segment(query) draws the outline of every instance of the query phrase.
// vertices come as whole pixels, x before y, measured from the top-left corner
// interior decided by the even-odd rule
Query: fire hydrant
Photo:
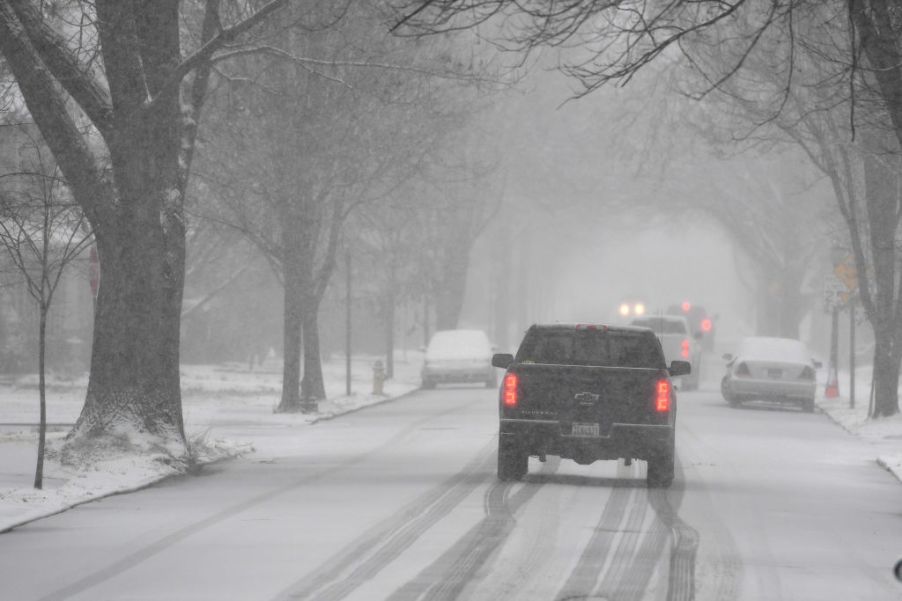
[[[373,395],[383,395],[383,389],[385,378],[385,369],[381,360],[377,360],[373,366]]]

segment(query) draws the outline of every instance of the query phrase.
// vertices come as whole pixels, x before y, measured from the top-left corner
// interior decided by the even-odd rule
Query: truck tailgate
[[[518,364],[514,370],[519,379],[519,400],[517,408],[505,408],[503,417],[525,419],[554,420],[560,422],[563,433],[571,433],[572,424],[585,424],[588,429],[598,423],[598,435],[606,436],[614,423],[627,424],[661,423],[662,416],[656,414],[654,404],[656,385],[663,376],[660,370],[651,368],[596,367],[535,364]]]

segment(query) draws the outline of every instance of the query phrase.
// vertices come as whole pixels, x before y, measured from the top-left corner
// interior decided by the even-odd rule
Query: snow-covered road
[[[0,535],[0,599],[14,601],[65,599],[92,600],[266,600],[563,599],[850,600],[902,599],[902,585],[892,579],[890,568],[902,551],[902,484],[875,464],[867,446],[820,415],[768,408],[730,409],[713,390],[680,395],[677,482],[667,493],[646,490],[641,462],[628,467],[610,462],[583,467],[568,461],[532,462],[525,483],[499,483],[495,478],[496,393],[464,388],[427,391],[304,429],[290,457],[262,460],[251,457],[209,467],[200,475],[174,479],[138,493],[105,499]],[[217,436],[240,434],[241,424],[231,424]]]

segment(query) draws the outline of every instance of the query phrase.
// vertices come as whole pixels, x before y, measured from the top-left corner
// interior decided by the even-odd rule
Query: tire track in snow
[[[315,598],[319,601],[336,601],[344,598],[361,586],[392,562],[478,487],[492,478],[497,440],[493,439],[459,472],[348,545],[328,560],[323,566],[287,588],[277,595],[274,600],[295,600]]]
[[[641,594],[645,589],[652,570],[648,570],[648,575],[644,582],[627,578],[631,566],[639,560],[636,554],[636,549],[642,536],[641,530],[648,512],[648,493],[646,489],[634,488],[630,510],[619,541],[614,551],[609,568],[605,572],[598,589],[602,597],[626,601],[637,597],[636,593]]]
[[[253,507],[301,487],[315,482],[333,474],[337,471],[351,467],[362,462],[373,455],[396,444],[426,423],[478,403],[484,403],[481,399],[444,410],[420,419],[403,428],[377,447],[301,477],[285,485],[257,495],[179,529],[105,567],[91,573],[72,583],[59,588],[39,598],[38,601],[64,601],[94,587],[123,573],[159,554],[168,548],[195,534],[231,518]]]
[[[670,548],[667,596],[667,601],[692,601],[695,597],[695,567],[699,536],[697,531],[679,517],[678,513],[685,491],[685,474],[678,456],[676,485],[668,491],[660,489],[649,491],[649,502],[655,512],[657,520],[663,527],[660,532],[668,531],[672,541]],[[642,566],[636,566],[639,570]]]
[[[561,459],[552,456],[533,479],[529,476],[516,493],[510,494],[517,482],[496,482],[487,490],[484,501],[486,516],[466,533],[459,541],[410,581],[398,589],[389,597],[388,601],[444,601],[457,599],[464,588],[473,578],[476,573],[508,537],[516,522],[514,515],[518,509],[528,502],[541,488],[543,484],[541,477],[553,474],[558,468]]]
[[[667,601],[693,601],[695,594],[695,562],[698,543],[698,533],[678,516],[677,511],[684,493],[682,469],[678,462],[679,485],[669,492],[658,489],[645,490],[635,489],[629,516],[622,530],[614,530],[620,525],[629,494],[616,484],[593,535],[567,582],[556,597],[560,599],[610,598],[620,601],[637,601],[642,599],[670,540],[669,566],[667,588]],[[648,507],[652,508],[655,514],[652,526],[643,536],[639,530],[644,522]],[[595,584],[600,576],[602,581],[596,589]]]
[[[612,548],[619,533],[619,526],[623,520],[633,489],[626,487],[622,481],[615,481],[593,533],[576,565],[555,597],[562,600],[588,598],[595,589],[599,578],[602,574],[611,554]],[[618,477],[622,473],[618,466]]]

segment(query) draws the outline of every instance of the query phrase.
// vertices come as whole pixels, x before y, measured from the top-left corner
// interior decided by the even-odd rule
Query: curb
[[[58,507],[20,520],[8,526],[0,527],[0,535],[11,531],[22,526],[63,513],[78,506],[90,503],[114,496],[128,494],[143,490],[172,478],[189,475],[195,467],[190,467],[183,472],[177,472],[149,479],[136,485],[110,491],[70,503],[63,507]],[[421,388],[413,388],[397,396],[389,396],[376,402],[351,409],[347,411],[318,417],[305,424],[311,426],[323,421],[327,421],[411,396]],[[200,468],[239,458],[243,453],[222,457],[199,465]]]
[[[895,467],[890,465],[886,461],[883,457],[878,456],[875,461],[879,466],[887,471],[891,474],[902,484],[902,473],[896,471]]]
[[[856,432],[852,430],[843,423],[837,419],[828,411],[818,404],[818,409],[831,420],[830,421],[839,427],[844,431],[862,442],[867,442],[859,436]],[[895,467],[891,465],[881,456],[877,456],[874,461],[880,467],[888,472],[902,484],[902,471],[896,471]]]
[[[859,438],[856,432],[852,430],[832,415],[832,413],[823,407],[816,401],[816,407],[818,411],[829,418],[831,422],[838,426],[847,433],[858,438]]]
[[[171,478],[184,476],[190,473],[190,468],[184,472],[178,472],[147,480],[136,485],[101,493],[95,496],[73,502],[63,507],[56,508],[21,520],[0,529],[0,534],[4,534],[27,524],[63,513],[73,508],[114,496],[128,494],[140,491]],[[200,465],[205,466],[212,465],[235,459],[241,455],[237,454],[216,459]]]
[[[314,425],[322,421],[328,421],[336,418],[355,413],[374,407],[395,401],[401,400],[412,395],[421,390],[421,388],[414,388],[397,396],[388,396],[373,403],[353,408],[341,413],[336,413],[318,416],[306,424],[309,425]]]

